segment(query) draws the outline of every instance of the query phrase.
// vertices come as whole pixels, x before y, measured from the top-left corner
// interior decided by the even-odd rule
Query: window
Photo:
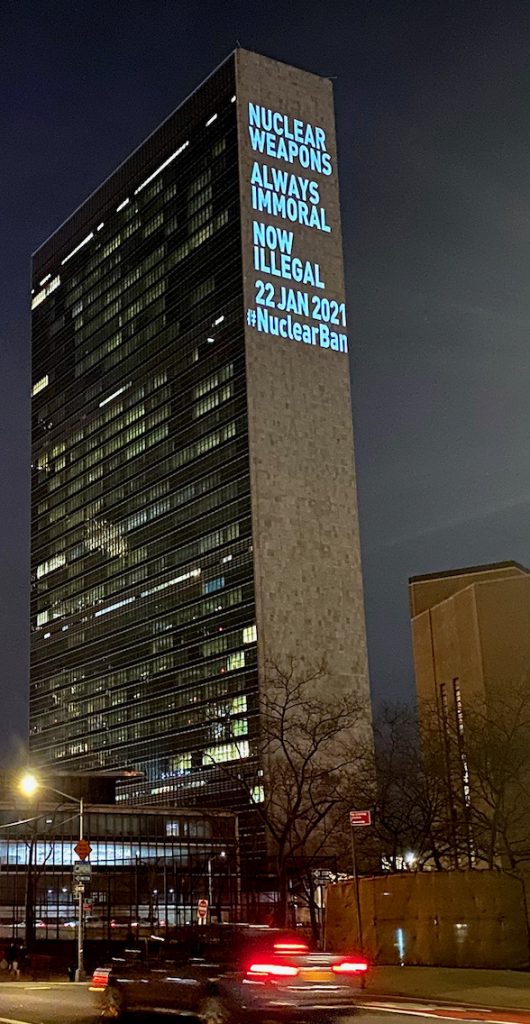
[[[243,759],[249,757],[249,744],[247,740],[244,740],[239,743],[227,743],[214,746],[207,748],[204,752],[202,760],[203,765],[211,765],[217,763],[221,763]]]
[[[225,577],[219,577],[212,580],[205,582],[203,589],[204,593],[211,593],[217,591],[225,586]]]
[[[34,296],[31,302],[31,309],[33,310],[45,300],[49,294],[50,294],[61,284],[60,276],[56,276],[40,291]]]
[[[248,711],[247,710],[247,700],[246,695],[241,695],[232,699],[230,709],[231,714],[236,714]]]
[[[46,375],[41,378],[33,385],[32,390],[32,398],[36,395],[41,391],[48,386],[49,382],[49,377],[50,376]]]
[[[227,671],[233,671],[245,667],[245,651],[238,651],[228,656],[227,661]]]
[[[65,565],[66,563],[66,557],[64,553],[56,555],[45,562],[40,564],[37,568],[37,578],[40,578],[57,569]]]
[[[257,631],[255,623],[254,625],[244,628],[243,633],[243,642],[246,644],[256,642],[257,638]]]
[[[163,212],[159,212],[156,216],[151,219],[146,225],[144,229],[144,238],[146,238],[151,234],[163,223],[164,217]]]

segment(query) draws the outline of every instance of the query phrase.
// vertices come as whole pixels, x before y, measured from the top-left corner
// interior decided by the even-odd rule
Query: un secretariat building
[[[240,49],[215,70],[35,253],[32,266],[33,372],[31,751],[37,765],[76,770],[131,768],[143,773],[123,800],[239,806],[239,788],[226,785],[231,773],[256,772],[260,698],[266,685],[268,664],[294,657],[311,666],[325,658],[336,690],[355,690],[369,708],[369,696],[355,487],[350,388],[332,89],[330,81]]]

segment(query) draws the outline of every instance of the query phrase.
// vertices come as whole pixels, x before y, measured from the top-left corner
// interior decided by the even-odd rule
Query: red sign
[[[371,810],[354,810],[349,812],[349,820],[351,826],[367,826],[371,825],[372,821]]]
[[[207,913],[208,909],[208,899],[199,899],[198,904],[198,915],[199,919],[206,918]]]
[[[92,850],[90,843],[85,839],[80,839],[74,847],[74,851],[82,862],[88,857]]]

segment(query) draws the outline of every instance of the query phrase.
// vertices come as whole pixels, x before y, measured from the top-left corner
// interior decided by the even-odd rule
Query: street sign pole
[[[363,952],[363,935],[361,909],[359,879],[357,867],[357,863],[355,833],[354,827],[351,827],[352,860],[354,881],[357,916],[357,917],[360,952]]]
[[[77,969],[75,973],[75,981],[84,981],[85,977],[83,952],[84,954],[83,943],[83,909],[84,885],[80,885],[78,893],[78,932]],[[82,795],[79,800],[79,838],[80,844],[84,839],[84,803]]]
[[[357,864],[357,853],[355,835],[355,829],[358,827],[366,827],[372,824],[371,810],[362,810],[360,811],[352,810],[349,814],[351,833],[352,859],[358,927],[358,935],[361,953],[364,947],[359,880]]]

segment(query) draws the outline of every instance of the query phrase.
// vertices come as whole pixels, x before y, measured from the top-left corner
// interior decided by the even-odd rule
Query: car
[[[133,949],[127,950],[109,966],[97,968],[89,987],[98,994],[102,1019],[118,1020],[127,1014],[139,1011],[173,1013],[194,1018],[202,1024],[239,1024],[274,1020],[288,1022],[332,1021],[337,1017],[354,1014],[368,968],[367,960],[358,954],[344,955],[313,950],[301,936],[280,930],[249,925],[239,926],[221,924],[217,926],[190,926],[176,939],[157,938]]]

